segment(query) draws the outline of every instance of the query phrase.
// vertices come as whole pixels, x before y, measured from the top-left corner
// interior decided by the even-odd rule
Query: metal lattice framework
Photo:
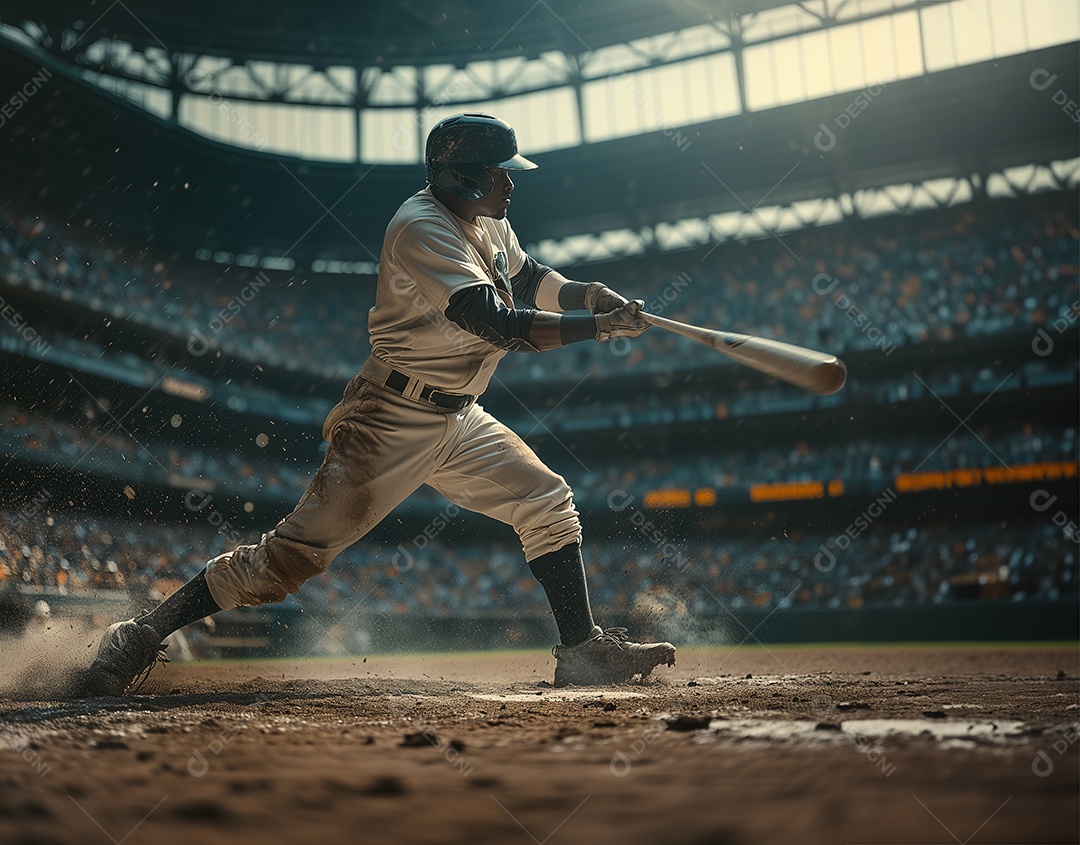
[[[568,266],[654,252],[680,251],[738,240],[775,237],[805,228],[831,225],[852,218],[863,218],[936,209],[965,203],[982,196],[1000,197],[1017,196],[1039,192],[1080,188],[1080,158],[989,173],[864,189],[832,197],[780,206],[761,207],[751,212],[731,212],[631,229],[625,229],[528,244],[527,251],[553,266]]]
[[[179,123],[182,103],[188,98],[226,98],[231,102],[265,103],[349,110],[356,129],[355,161],[361,160],[361,126],[366,110],[408,109],[415,114],[416,149],[422,148],[426,112],[437,107],[463,106],[564,89],[572,94],[579,142],[585,138],[584,86],[591,82],[725,54],[733,63],[737,103],[732,113],[747,114],[745,50],[787,38],[942,5],[952,0],[811,0],[786,4],[760,0],[732,0],[716,9],[690,4],[677,16],[670,8],[653,10],[646,18],[639,2],[627,11],[615,6],[573,13],[570,4],[540,1],[491,43],[460,37],[426,53],[406,47],[398,57],[384,55],[363,38],[348,60],[328,45],[325,58],[308,56],[286,39],[275,58],[269,29],[262,50],[250,46],[261,37],[259,30],[231,42],[219,32],[202,34],[132,0],[131,4],[115,4],[100,20],[88,21],[30,3],[16,3],[0,35],[36,49],[61,72],[78,75],[170,121]],[[419,12],[406,3],[383,3],[383,11],[415,17]],[[493,38],[505,24],[501,18],[475,39]],[[617,25],[624,14],[637,14],[635,30]],[[610,43],[611,35],[641,33],[647,33],[619,43]],[[205,27],[214,27],[217,16],[210,16]],[[280,9],[263,10],[268,20]],[[532,41],[521,46],[526,32]]]

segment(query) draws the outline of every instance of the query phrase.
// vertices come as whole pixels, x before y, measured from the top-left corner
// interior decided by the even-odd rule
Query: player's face
[[[487,169],[493,180],[493,187],[487,196],[476,202],[478,216],[483,216],[501,219],[505,217],[510,203],[510,196],[515,186],[506,169],[489,167]]]

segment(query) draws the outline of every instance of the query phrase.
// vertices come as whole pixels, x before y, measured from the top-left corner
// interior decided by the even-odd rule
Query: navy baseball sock
[[[205,569],[171,595],[153,610],[135,619],[138,624],[148,625],[155,629],[163,639],[178,629],[218,612],[221,608],[212,597],[206,582]]]
[[[529,561],[530,569],[545,590],[559,631],[561,642],[565,645],[577,645],[590,637],[595,624],[591,611],[580,544],[573,543]]]

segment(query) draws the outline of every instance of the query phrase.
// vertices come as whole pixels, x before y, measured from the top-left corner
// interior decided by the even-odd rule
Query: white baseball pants
[[[256,544],[242,546],[209,562],[205,577],[213,598],[223,609],[283,601],[289,593],[296,593],[304,581],[323,572],[338,554],[364,536],[421,484],[428,484],[458,506],[487,515],[516,528],[528,561],[581,539],[580,524],[567,481],[550,470],[520,438],[475,403],[460,412],[445,411],[402,396],[357,376],[347,386],[343,400],[328,417],[323,432],[330,444],[323,462],[296,508]]]

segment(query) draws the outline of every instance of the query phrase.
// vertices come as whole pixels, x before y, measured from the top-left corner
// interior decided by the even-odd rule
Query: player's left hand
[[[627,299],[600,282],[591,282],[587,287],[585,297],[585,305],[592,314],[602,314],[612,312],[627,305]]]

